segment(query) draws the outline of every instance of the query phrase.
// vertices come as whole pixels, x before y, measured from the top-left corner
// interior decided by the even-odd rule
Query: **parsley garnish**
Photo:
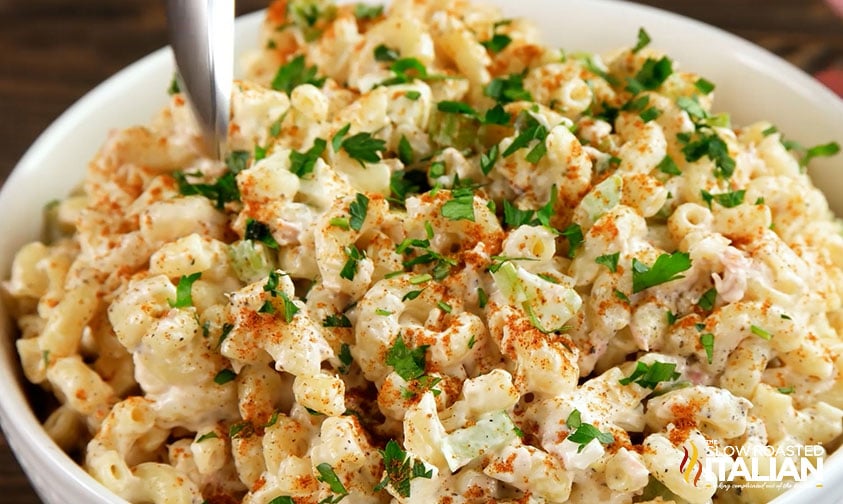
[[[694,162],[700,159],[704,156],[708,156],[715,164],[715,175],[720,178],[729,178],[733,174],[735,167],[735,160],[730,157],[727,144],[715,133],[698,132],[698,138],[692,141],[689,138],[681,137],[680,141],[686,138],[687,142],[681,150],[688,162]]]
[[[663,57],[658,60],[648,58],[633,78],[628,78],[626,90],[636,94],[646,90],[654,90],[660,87],[665,80],[673,73],[672,62],[668,57]]]
[[[613,253],[615,254],[602,255],[596,258],[595,261],[597,263],[605,266],[613,273],[617,273],[617,267],[619,259],[619,252]]]
[[[236,180],[236,175],[247,167],[250,154],[246,151],[233,151],[227,155],[225,160],[228,170],[212,184],[202,183],[194,184],[187,181],[185,173],[179,171],[171,173],[178,185],[180,194],[187,196],[192,195],[199,195],[215,201],[217,209],[223,209],[225,203],[240,200],[240,195]]]
[[[413,163],[415,155],[412,146],[406,137],[407,136],[402,135],[398,145],[398,155],[399,159],[405,167]]]
[[[186,276],[181,276],[178,282],[176,292],[176,300],[168,300],[169,305],[173,308],[184,308],[192,306],[193,304],[191,292],[193,283],[201,277],[201,272],[197,272]]]
[[[697,90],[698,90],[705,95],[710,94],[715,88],[715,84],[703,78],[699,78],[694,84]]]
[[[441,208],[441,215],[451,220],[468,220],[473,222],[475,219],[473,203],[474,199],[473,189],[469,187],[457,188],[451,191],[451,199],[446,202]]]
[[[437,303],[437,307],[438,307],[443,311],[447,313],[452,313],[452,309],[453,309],[451,305],[443,301],[438,301]]]
[[[573,223],[560,232],[562,236],[566,237],[569,243],[569,249],[567,254],[568,258],[573,259],[575,256],[577,250],[582,244],[584,240],[582,229],[578,224]]]
[[[751,325],[750,329],[752,333],[760,337],[765,340],[771,340],[773,336],[770,332],[756,325]]]
[[[484,94],[489,97],[501,103],[507,103],[517,101],[533,101],[533,97],[528,91],[523,88],[524,73],[514,73],[505,78],[498,77],[493,79],[484,89]]]
[[[400,57],[399,53],[395,49],[390,48],[383,44],[379,44],[374,50],[374,56],[377,61],[384,62],[392,62],[397,61]]]
[[[208,439],[218,439],[218,436],[216,432],[212,431],[211,431],[202,435],[197,439],[196,439],[195,443],[199,443]]]
[[[419,91],[411,90],[406,92],[405,93],[405,97],[410,100],[412,101],[416,101],[417,100],[421,97],[421,93]]]
[[[234,424],[229,427],[229,436],[231,439],[242,438],[246,438],[254,434],[254,427],[249,421],[244,421]]]
[[[646,109],[639,114],[639,117],[646,123],[656,119],[661,115],[661,111],[655,107],[651,107]]]
[[[804,167],[808,165],[811,160],[816,157],[827,157],[835,155],[840,152],[840,145],[836,142],[831,142],[829,143],[815,146],[807,149],[800,161],[800,166]]]
[[[327,143],[324,139],[317,138],[310,149],[303,153],[295,151],[291,151],[289,156],[290,164],[290,172],[302,178],[313,172],[315,164],[325,150]]]
[[[320,475],[316,478],[320,481],[326,483],[334,494],[338,494],[336,499],[329,500],[330,503],[337,503],[349,493],[329,463],[321,463],[315,467]]]
[[[233,329],[235,325],[228,323],[224,323],[222,327],[221,333],[217,343],[217,348],[221,347],[223,343]]]
[[[345,314],[332,314],[327,316],[323,321],[323,327],[336,328],[349,328],[353,326],[350,321]]]
[[[481,309],[485,308],[488,303],[488,296],[484,289],[479,287],[477,291],[478,295],[478,305]]]
[[[426,68],[422,62],[416,58],[400,58],[393,62],[389,69],[395,74],[395,76],[380,83],[377,85],[388,86],[398,84],[402,84],[411,82],[417,78],[421,79],[425,79],[429,77]]]
[[[245,239],[260,242],[272,249],[278,249],[279,245],[274,238],[268,225],[260,221],[255,220],[247,217],[245,233]]]
[[[223,369],[216,374],[213,381],[217,384],[222,385],[231,381],[235,379],[237,375],[233,370],[225,368],[227,369]]]
[[[678,176],[682,174],[681,170],[678,167],[672,158],[667,154],[659,163],[656,167],[658,169],[665,174]]]
[[[427,181],[427,176],[423,171],[417,170],[397,170],[390,176],[390,186],[391,196],[389,199],[392,203],[403,206],[406,200],[407,196],[425,191],[430,188]]]
[[[352,245],[344,247],[345,252],[348,258],[340,272],[340,277],[352,281],[358,269],[358,262],[365,258],[365,253],[352,244]]]
[[[354,14],[357,19],[361,20],[374,19],[383,15],[383,11],[384,9],[383,5],[370,5],[362,3],[355,4]]]
[[[487,153],[482,153],[480,159],[480,169],[484,175],[488,175],[491,170],[498,159],[499,155],[499,148],[497,144],[496,144],[491,147]]]
[[[393,312],[381,308],[377,308],[375,311],[376,314],[382,316],[388,316],[392,315]]]
[[[417,379],[424,375],[426,363],[425,355],[428,345],[423,345],[411,350],[405,344],[402,336],[399,334],[392,346],[388,351],[386,358],[386,364],[392,367],[397,374],[403,379],[408,382],[412,380]]]
[[[471,106],[466,103],[458,101],[442,101],[437,103],[437,110],[447,113],[469,115],[467,116],[477,117],[477,112]]]
[[[428,175],[432,178],[437,178],[443,176],[445,173],[445,166],[444,162],[440,161],[436,161],[431,164],[428,170]]]
[[[504,50],[512,41],[511,37],[507,35],[503,34],[495,33],[491,39],[481,42],[481,46],[482,45],[487,48],[490,52],[494,53],[498,53]]]
[[[614,438],[612,434],[607,432],[602,432],[592,425],[581,421],[581,415],[578,409],[574,409],[569,415],[566,421],[567,428],[572,431],[567,437],[568,440],[579,445],[578,449],[578,453],[582,452],[586,445],[596,438],[600,443],[608,445],[614,442]]]
[[[710,333],[705,333],[700,335],[699,339],[700,343],[704,349],[707,357],[708,364],[712,364],[713,358],[714,335]]]
[[[369,200],[367,196],[361,193],[357,193],[354,201],[350,205],[349,209],[350,215],[349,224],[351,228],[357,231],[361,230],[367,214]]]
[[[677,315],[672,312],[672,311],[668,310],[666,313],[666,319],[669,325],[674,325],[678,318]]]
[[[518,151],[519,149],[527,147],[533,140],[539,141],[528,153],[524,158],[535,165],[546,152],[545,140],[548,134],[548,130],[534,117],[526,111],[523,111],[516,122],[516,127],[519,133],[503,153],[503,157],[507,157]]]
[[[279,496],[274,498],[267,504],[295,504],[295,502],[292,497],[286,496]]]
[[[304,84],[311,84],[317,87],[321,87],[327,78],[317,78],[317,74],[318,70],[316,66],[307,67],[304,55],[299,55],[287,63],[281,66],[277,72],[271,83],[272,89],[284,92],[289,95],[295,87]]]
[[[383,458],[386,475],[374,489],[376,491],[382,491],[387,485],[391,485],[398,494],[403,497],[410,497],[411,488],[410,481],[414,478],[420,477],[428,479],[432,478],[433,473],[432,470],[426,470],[424,463],[418,460],[413,460],[399,445],[395,440],[389,440],[384,450],[380,452]]]
[[[171,95],[177,94],[181,92],[180,88],[177,74],[174,74],[171,80],[170,86],[169,87],[167,91],[169,95],[173,96]]]
[[[415,290],[409,291],[402,297],[402,301],[410,301],[415,299],[422,293],[423,289],[419,290]]]
[[[777,388],[778,392],[788,395],[793,393],[795,390],[793,386],[789,386],[791,387],[781,387]]]
[[[614,292],[615,297],[616,297],[621,300],[628,304],[631,304],[631,301],[627,295],[623,292],[618,289],[615,289]]]
[[[691,268],[691,263],[690,255],[685,252],[676,252],[671,254],[661,254],[652,266],[648,266],[634,258],[632,262],[633,289],[633,293],[638,293],[648,288],[685,277],[679,274]]]
[[[632,53],[634,54],[645,48],[651,42],[651,38],[643,27],[639,28],[636,45],[632,49]]]
[[[698,306],[704,310],[708,311],[712,310],[715,304],[717,292],[716,288],[711,288],[704,293],[701,297],[698,302]]]
[[[357,161],[365,168],[365,163],[375,163],[381,160],[380,153],[386,150],[386,141],[375,138],[368,132],[361,132],[342,140],[340,145],[347,153],[351,158]],[[334,142],[337,141],[335,136]]]
[[[273,271],[268,275],[267,282],[263,287],[264,292],[269,292],[272,298],[279,297],[282,299],[284,311],[284,318],[287,323],[291,322],[295,314],[300,310],[287,295],[284,291],[278,288],[281,274],[276,271]],[[267,300],[259,310],[260,313],[275,314],[275,308],[271,301]]]
[[[742,190],[731,192],[716,194],[711,194],[704,190],[701,190],[701,197],[708,205],[710,209],[711,205],[711,201],[715,201],[722,206],[726,208],[733,208],[743,203],[746,191]]]
[[[350,352],[350,348],[348,344],[342,342],[338,357],[342,365],[338,369],[341,374],[347,374],[351,365],[353,361],[353,358]]]
[[[681,374],[675,371],[676,363],[665,363],[656,361],[649,365],[639,361],[631,375],[618,381],[623,385],[628,385],[631,383],[636,383],[641,386],[646,388],[655,389],[658,383],[665,381],[675,381]]]
[[[508,125],[511,119],[511,115],[504,110],[503,106],[499,102],[496,105],[486,111],[483,117],[481,118],[481,122],[485,124],[504,125]]]
[[[521,210],[516,207],[507,200],[504,200],[503,204],[504,212],[504,219],[505,225],[514,228],[524,225],[533,225],[535,212],[532,210]]]

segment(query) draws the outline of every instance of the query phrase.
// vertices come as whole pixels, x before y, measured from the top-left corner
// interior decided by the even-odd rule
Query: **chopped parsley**
[[[268,225],[260,221],[255,220],[251,218],[247,218],[245,232],[245,239],[263,243],[266,246],[272,249],[279,249],[279,244],[274,238]]]
[[[665,56],[658,60],[648,58],[634,77],[627,79],[627,90],[635,94],[648,90],[654,90],[660,87],[665,80],[673,73],[672,61]]]
[[[400,57],[399,53],[395,49],[390,48],[383,44],[379,44],[374,50],[374,57],[377,61],[384,62],[393,62],[397,61]]]
[[[386,475],[373,490],[377,491],[381,491],[389,484],[402,497],[410,497],[411,489],[410,483],[412,479],[420,477],[422,478],[431,479],[433,475],[433,470],[427,470],[423,462],[411,458],[400,446],[395,440],[389,440],[384,450],[380,451],[383,459]]]
[[[345,314],[332,314],[327,316],[323,321],[323,327],[334,328],[348,328],[352,327],[351,322]]]
[[[218,439],[219,436],[213,430],[202,435],[197,439],[196,439],[195,443],[199,443],[208,439]]]
[[[426,79],[430,77],[424,64],[416,58],[400,58],[394,61],[389,69],[394,73],[393,77],[381,82],[378,85],[386,86],[409,83],[416,79]]]
[[[736,165],[734,159],[729,156],[728,146],[716,133],[703,131],[697,133],[697,138],[692,140],[684,135],[678,138],[685,143],[682,150],[687,162],[694,162],[707,155],[714,162],[716,167],[714,172],[717,177],[727,179],[733,174]]]
[[[408,195],[424,192],[430,188],[427,179],[427,175],[422,170],[396,170],[390,177],[390,190],[391,194],[389,201],[397,205],[403,206]]]
[[[425,273],[424,274],[416,275],[412,277],[408,280],[411,285],[419,285],[431,281],[433,278],[431,274]]]
[[[533,101],[533,98],[529,91],[525,90],[523,86],[523,81],[526,71],[523,73],[514,73],[505,78],[499,77],[492,79],[488,85],[484,88],[484,94],[500,103],[507,103],[517,101]]]
[[[438,307],[443,311],[447,313],[452,313],[452,306],[449,304],[443,301],[438,301],[437,303],[437,307]]]
[[[606,266],[612,273],[616,273],[619,259],[619,252],[614,253],[606,255],[602,255],[596,258],[595,261],[598,264]]]
[[[415,299],[422,293],[423,289],[419,290],[415,290],[409,291],[402,297],[402,301],[410,301]]]
[[[619,380],[622,385],[628,385],[631,383],[636,383],[641,386],[646,388],[655,389],[660,382],[673,381],[679,377],[680,373],[675,371],[676,363],[665,363],[656,361],[649,365],[639,361],[631,375]]]
[[[283,91],[289,95],[295,87],[304,84],[311,84],[317,87],[321,87],[324,83],[326,79],[325,77],[317,77],[318,70],[316,66],[307,67],[304,55],[299,55],[280,67],[273,79],[271,83],[272,90]]]
[[[391,311],[379,308],[378,307],[375,311],[376,314],[382,316],[388,316],[392,315],[393,311],[392,313]]]
[[[286,496],[277,496],[267,503],[270,504],[296,504],[292,497]]]
[[[229,427],[229,438],[232,439],[241,438],[245,438],[249,437],[254,434],[254,427],[251,423],[247,421],[237,423],[233,424]]]
[[[631,304],[631,301],[627,295],[623,292],[615,288],[614,293],[615,297],[627,303],[627,304]]]
[[[648,288],[685,277],[679,274],[691,268],[691,263],[690,255],[685,252],[676,252],[671,254],[665,253],[660,255],[652,266],[648,266],[634,258],[632,262],[633,293],[638,293]]]
[[[234,327],[234,325],[229,323],[224,323],[222,327],[221,333],[217,343],[217,348],[219,348],[227,338]]]
[[[543,157],[546,152],[546,147],[545,140],[548,134],[547,128],[528,112],[525,111],[521,113],[516,121],[516,127],[518,134],[506,150],[502,153],[503,157],[508,157],[521,149],[526,147],[534,140],[538,141],[525,157],[525,159],[535,165]]]
[[[383,5],[372,5],[361,3],[357,3],[355,6],[354,13],[355,17],[359,20],[368,20],[377,18],[383,15],[384,7]]]
[[[350,348],[348,344],[342,342],[338,357],[341,363],[341,365],[338,370],[342,374],[347,374],[353,361],[353,358],[350,352]]]
[[[488,175],[499,157],[499,148],[497,144],[495,144],[485,153],[481,153],[480,160],[480,169],[484,175]]]
[[[339,478],[329,463],[321,463],[315,467],[320,475],[317,478],[320,482],[327,483],[331,491],[338,497],[340,497],[327,501],[333,504],[339,502],[344,496],[348,495],[348,491]]]
[[[788,395],[793,393],[795,390],[793,386],[788,386],[790,387],[781,387],[777,388],[778,392]]]
[[[440,161],[436,161],[431,164],[428,171],[428,175],[432,178],[437,178],[443,176],[445,173],[445,166],[444,162]]]
[[[415,155],[412,146],[406,137],[407,136],[402,135],[398,145],[398,155],[399,159],[405,167],[413,163]]]
[[[284,291],[278,288],[281,274],[276,271],[272,271],[268,276],[267,282],[262,289],[266,292],[269,292],[272,298],[280,297],[283,303],[283,310],[284,318],[287,323],[291,322],[295,314],[300,310],[287,295]],[[262,313],[275,314],[275,307],[270,300],[267,300],[258,312]]]
[[[663,173],[670,175],[678,176],[682,174],[681,170],[678,167],[674,161],[669,155],[665,155],[665,156],[659,163],[656,167],[658,169]]]
[[[350,213],[349,226],[356,231],[360,231],[365,221],[367,213],[369,200],[367,196],[361,193],[357,193],[354,201],[350,203],[349,211]]]
[[[712,201],[714,201],[726,208],[733,208],[743,203],[744,201],[746,190],[740,190],[731,192],[716,194],[711,194],[704,190],[701,190],[701,198],[707,203],[710,209]]]
[[[714,335],[710,333],[705,333],[700,335],[699,340],[701,345],[705,351],[707,359],[708,364],[711,364],[713,360]]]
[[[575,223],[572,223],[559,233],[563,236],[566,237],[569,243],[569,249],[567,254],[568,258],[572,259],[575,257],[577,249],[581,246],[584,240],[583,234],[581,226]]]
[[[771,340],[773,336],[770,332],[756,325],[751,325],[750,329],[752,333],[756,335],[765,340]]]
[[[351,125],[352,124],[348,123],[336,132],[332,138],[331,142],[332,150],[338,153],[342,147],[342,143],[344,138],[350,130]]]
[[[216,202],[216,207],[221,210],[227,202],[240,201],[240,193],[236,181],[236,175],[247,167],[250,154],[246,151],[233,151],[226,156],[225,162],[228,170],[212,184],[202,183],[192,183],[187,181],[188,174],[181,172],[173,172],[172,176],[176,180],[180,194],[187,196],[194,195],[200,195]]]
[[[458,101],[442,101],[437,103],[437,110],[447,113],[458,114],[462,114],[474,117],[478,116],[476,110],[466,103]]]
[[[482,45],[487,48],[490,52],[494,53],[498,53],[504,50],[512,41],[511,37],[505,34],[495,33],[491,39],[481,42],[481,46]]]
[[[237,375],[233,370],[225,368],[227,369],[223,369],[216,374],[214,378],[214,382],[219,385],[222,385],[231,381],[235,379]]]
[[[412,101],[416,101],[417,100],[421,97],[421,93],[419,91],[411,90],[406,92],[405,93],[405,97],[410,100]]]
[[[302,178],[313,172],[315,164],[325,150],[327,143],[324,139],[318,138],[314,140],[312,147],[303,153],[295,151],[291,151],[289,156],[290,166],[290,172]]]
[[[566,420],[566,424],[571,433],[567,436],[567,440],[579,445],[577,452],[580,454],[587,444],[596,439],[601,443],[607,445],[614,442],[614,438],[612,434],[607,432],[602,432],[591,424],[582,422],[579,410],[575,409],[569,414]]]
[[[177,74],[174,74],[171,80],[170,86],[169,87],[167,91],[169,95],[172,95],[177,94],[181,92],[179,83],[178,76]]]
[[[352,244],[344,248],[347,258],[348,258],[340,272],[340,277],[352,281],[357,273],[359,261],[365,258],[365,253]]]
[[[716,288],[711,288],[704,293],[701,297],[698,302],[698,306],[704,310],[708,311],[712,310],[715,304],[716,300],[717,292]]]
[[[450,220],[468,220],[474,222],[475,218],[473,205],[474,199],[473,189],[469,187],[455,188],[451,192],[451,199],[445,202],[441,208],[441,215]]]
[[[535,211],[531,210],[521,210],[519,209],[507,200],[503,200],[504,218],[504,224],[512,228],[516,228],[523,225],[534,225],[531,223],[538,222],[534,219]]]
[[[827,157],[835,155],[840,152],[840,145],[836,142],[831,142],[829,143],[808,148],[800,160],[800,166],[804,167],[808,165],[813,158],[820,157]]]
[[[168,300],[169,305],[173,308],[184,308],[192,306],[193,302],[191,292],[193,283],[201,277],[201,272],[196,272],[189,275],[181,276],[178,282],[176,290],[176,300]]]
[[[633,54],[637,53],[646,47],[652,40],[649,35],[643,27],[640,27],[637,36],[637,42],[635,46],[631,50]]]
[[[673,325],[678,319],[677,315],[672,312],[672,311],[668,310],[666,313],[666,319],[669,325]]]
[[[655,107],[650,107],[639,113],[639,117],[646,123],[656,119],[661,115],[661,111]]]
[[[484,289],[482,288],[478,288],[477,292],[478,296],[478,305],[481,309],[485,308],[488,303],[488,296]]]
[[[365,169],[365,163],[375,163],[381,160],[380,153],[386,150],[386,141],[375,138],[368,132],[361,132],[347,138],[342,139],[340,145],[352,159],[357,160]],[[335,136],[334,142],[337,141]]]
[[[422,377],[425,373],[426,360],[425,355],[428,345],[423,345],[413,349],[408,348],[405,343],[402,336],[399,334],[392,346],[388,351],[386,358],[386,364],[392,367],[397,374],[407,382]]]
[[[329,220],[329,225],[340,228],[344,230],[349,230],[350,226],[349,219],[345,217],[334,217]]]
[[[467,344],[468,348],[471,349],[476,345],[476,335],[472,334]]]
[[[702,94],[706,95],[711,93],[715,88],[715,84],[703,78],[699,78],[694,85]]]

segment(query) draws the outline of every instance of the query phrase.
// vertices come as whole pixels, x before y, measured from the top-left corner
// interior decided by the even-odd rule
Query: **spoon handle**
[[[234,61],[234,0],[167,0],[167,12],[169,37],[185,93],[200,125],[207,150],[219,159],[224,155],[229,120]]]

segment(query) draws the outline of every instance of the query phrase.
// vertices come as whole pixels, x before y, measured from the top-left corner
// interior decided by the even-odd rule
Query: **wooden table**
[[[163,1],[135,0],[1,0],[0,5],[0,149],[0,181],[4,180],[17,161],[42,130],[72,103],[97,84],[133,61],[166,44]],[[675,11],[721,27],[776,52],[810,73],[817,73],[828,68],[843,73],[843,23],[822,0],[646,0],[639,2]],[[0,501],[17,504],[31,504],[39,502],[0,435]],[[263,7],[266,0],[238,0],[238,11],[244,13]],[[825,72],[829,79],[834,72]]]

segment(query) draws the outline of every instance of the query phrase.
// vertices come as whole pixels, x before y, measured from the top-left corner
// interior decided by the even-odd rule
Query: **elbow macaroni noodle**
[[[279,0],[270,5],[258,48],[248,57],[248,79],[235,84],[227,162],[206,159],[184,97],[177,92],[153,123],[113,133],[92,163],[82,189],[51,210],[54,240],[21,247],[5,284],[20,328],[17,348],[25,377],[54,394],[59,404],[44,422],[48,434],[106,487],[129,502],[164,504],[232,502],[255,504],[314,503],[663,502],[709,503],[712,498],[761,503],[789,487],[757,486],[736,493],[737,482],[698,461],[731,450],[832,444],[843,432],[843,301],[842,228],[777,130],[762,122],[738,128],[712,112],[712,86],[650,47],[619,50],[609,55],[570,54],[540,45],[531,24],[461,0],[397,0],[385,10],[361,4],[338,7],[321,0]],[[726,465],[733,469],[750,459],[743,450]],[[783,462],[787,456],[767,453],[760,465]]]

